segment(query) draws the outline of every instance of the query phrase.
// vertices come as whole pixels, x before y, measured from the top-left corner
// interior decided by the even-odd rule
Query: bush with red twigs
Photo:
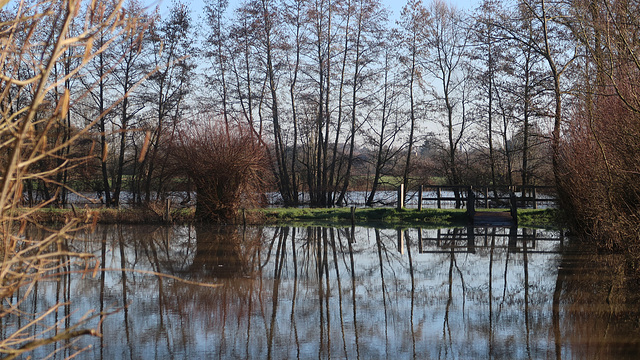
[[[611,96],[598,99],[592,112],[584,110],[577,113],[569,131],[567,139],[562,148],[561,181],[558,185],[561,201],[573,231],[584,238],[595,240],[600,245],[608,249],[640,250],[640,114],[629,109],[618,97]]]
[[[266,188],[269,182],[269,167],[268,154],[265,147],[248,129],[238,128],[228,131],[222,126],[207,123],[181,132],[176,138],[173,154],[177,170],[190,178],[195,187],[197,195],[196,206],[196,218],[201,221],[224,223],[232,223],[236,221],[239,209],[262,205]]]

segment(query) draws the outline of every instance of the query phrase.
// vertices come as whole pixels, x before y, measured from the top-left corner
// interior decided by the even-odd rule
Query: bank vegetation
[[[263,208],[241,209],[231,217],[226,218],[223,225],[234,226],[250,225],[259,226],[284,225],[307,225],[342,226],[346,225],[388,227],[467,227],[470,223],[465,209],[399,209],[386,207],[374,208],[343,208]],[[210,219],[204,219],[198,215],[195,207],[172,209],[167,213],[166,208],[150,209],[112,209],[108,208],[90,209],[65,209],[43,208],[32,213],[32,218],[39,223],[59,226],[75,218],[81,218],[84,222],[92,224],[132,224],[185,225],[208,223]],[[519,209],[518,214],[518,226],[561,229],[567,224],[563,215],[558,209]],[[26,208],[18,211],[27,212]]]

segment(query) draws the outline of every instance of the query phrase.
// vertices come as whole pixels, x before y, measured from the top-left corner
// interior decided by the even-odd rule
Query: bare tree
[[[307,166],[311,169],[308,180],[312,205],[319,206],[325,206],[329,205],[330,190],[328,186],[328,164],[330,157],[328,149],[330,134],[331,121],[330,102],[332,71],[332,61],[334,45],[333,25],[335,2],[331,0],[318,0],[310,4],[310,19],[312,30],[311,46],[313,47],[313,65],[317,70],[313,72],[315,79],[317,92],[315,96],[315,127],[314,131],[315,137],[309,158],[310,162]]]
[[[392,35],[388,38],[388,42],[384,49],[385,57],[383,72],[382,95],[381,93],[380,103],[377,107],[379,123],[376,125],[372,120],[369,131],[365,133],[364,138],[370,143],[375,145],[374,177],[372,181],[371,189],[365,203],[368,206],[373,206],[375,197],[382,180],[385,170],[389,171],[394,167],[393,160],[398,158],[399,153],[404,149],[402,146],[395,145],[401,134],[401,129],[406,123],[400,120],[400,86],[399,81],[396,76],[393,59],[397,58],[397,47],[393,39],[398,38]]]
[[[291,29],[291,38],[293,42],[292,51],[287,52],[289,68],[289,91],[291,118],[293,129],[293,142],[291,152],[291,163],[290,167],[291,177],[291,197],[292,205],[297,206],[299,203],[299,176],[297,175],[298,147],[299,128],[298,101],[300,97],[297,93],[298,79],[300,75],[300,71],[302,51],[303,44],[307,35],[304,26],[304,7],[302,2],[293,0],[293,4],[285,4],[284,8],[285,10],[284,21]]]
[[[518,21],[500,25],[512,40],[519,42],[522,46],[526,46],[545,60],[549,76],[551,80],[550,90],[553,100],[553,112],[547,115],[552,119],[551,142],[553,167],[555,180],[559,180],[559,164],[562,120],[563,116],[563,98],[567,91],[563,86],[563,77],[570,68],[577,56],[577,48],[571,32],[565,31],[569,10],[569,4],[560,1],[540,0],[533,1],[521,0],[518,4],[517,12],[513,15]]]
[[[144,37],[152,19],[146,15],[141,3],[136,0],[132,0],[126,3],[125,11],[131,14],[140,14],[135,23],[123,32],[117,48],[117,64],[113,72],[113,76],[117,87],[115,90],[123,99],[119,106],[119,115],[113,118],[120,118],[115,130],[118,138],[117,161],[114,171],[112,205],[117,207],[120,203],[124,168],[127,149],[127,136],[135,116],[143,110],[145,105],[141,100],[140,94],[135,94],[136,89],[146,77],[144,66],[145,47],[148,43]]]
[[[497,2],[490,0],[486,0],[481,5],[479,9],[478,19],[475,24],[473,31],[475,47],[470,57],[478,63],[477,69],[479,70],[473,79],[479,86],[481,92],[478,100],[487,102],[478,106],[481,108],[479,117],[486,126],[486,135],[488,146],[491,184],[497,185],[498,181],[496,171],[496,154],[494,142],[494,121],[496,105],[495,99],[497,90],[495,85],[498,80],[498,69],[499,54],[497,54],[498,43],[497,26],[486,19],[493,19],[497,13]],[[497,191],[494,191],[494,197],[498,196]]]
[[[113,94],[111,90],[113,86],[111,77],[116,61],[114,52],[110,51],[110,48],[104,49],[108,45],[116,42],[116,34],[105,28],[100,30],[96,42],[97,47],[91,49],[95,55],[88,65],[87,75],[80,78],[86,88],[91,90],[89,94],[92,104],[87,106],[86,110],[81,113],[87,123],[98,117],[97,129],[100,139],[100,153],[96,155],[100,159],[101,179],[101,187],[99,191],[104,197],[103,199],[107,206],[111,206],[112,201],[111,186],[109,179],[109,166],[108,162],[109,148],[109,123],[113,113],[109,111],[112,107]],[[109,12],[93,12],[91,8],[87,8],[88,15],[92,22],[100,24],[104,19],[100,17],[109,17]],[[102,3],[110,11],[118,4],[114,1]]]
[[[407,85],[409,94],[409,115],[410,121],[407,154],[403,175],[403,182],[405,190],[408,190],[411,165],[411,158],[413,151],[417,114],[417,107],[416,90],[417,86],[422,79],[424,69],[421,65],[421,61],[426,55],[427,50],[425,40],[426,36],[424,32],[430,25],[430,15],[428,11],[424,6],[421,0],[410,0],[403,9],[401,15],[401,19],[398,24],[400,28],[399,34],[405,54],[401,56],[400,61],[405,66],[406,78],[409,80]]]
[[[160,157],[160,153],[170,141],[175,132],[187,104],[185,99],[190,90],[190,86],[195,66],[194,59],[190,57],[195,53],[192,40],[193,26],[189,10],[185,4],[178,2],[173,5],[167,19],[160,21],[154,21],[149,29],[151,45],[153,51],[148,72],[152,73],[145,83],[144,92],[146,100],[152,109],[146,113],[148,122],[146,128],[152,134],[149,143],[149,155],[144,160],[144,188],[145,202],[151,201],[151,192],[154,187],[159,197],[162,193],[163,177],[169,175],[164,172],[166,165],[167,156]]]
[[[229,55],[225,43],[228,39],[228,33],[225,25],[225,13],[228,7],[228,0],[209,0],[205,8],[206,14],[205,21],[208,27],[209,32],[206,36],[205,43],[207,47],[205,55],[212,63],[211,68],[213,75],[206,75],[208,79],[207,83],[214,89],[220,91],[221,110],[227,131],[230,125],[229,114],[230,110],[228,106],[229,100],[229,88],[227,83],[228,63],[227,64]]]
[[[371,82],[377,82],[378,71],[373,69],[368,71],[376,61],[381,48],[384,31],[383,25],[386,21],[386,13],[378,0],[360,0],[355,2],[354,7],[355,17],[354,34],[345,38],[352,38],[353,44],[352,61],[353,65],[351,83],[351,126],[349,150],[342,189],[336,203],[343,204],[350,183],[351,171],[354,159],[354,153],[357,131],[365,119],[358,121],[358,117],[368,118],[360,115],[361,106],[370,103],[370,98],[363,94],[367,84]],[[347,54],[347,47],[344,52]]]
[[[436,100],[436,108],[443,109],[444,117],[442,123],[447,135],[448,143],[447,149],[449,180],[450,184],[458,184],[460,180],[457,158],[457,152],[461,141],[469,125],[468,119],[462,108],[464,104],[462,93],[465,77],[463,66],[469,40],[469,34],[463,24],[461,14],[457,9],[441,0],[434,0],[430,7],[430,20],[427,25],[426,34],[428,47],[434,52],[425,59],[425,68],[437,82],[437,86],[432,89],[433,95]],[[459,194],[455,193],[456,207],[460,207]]]

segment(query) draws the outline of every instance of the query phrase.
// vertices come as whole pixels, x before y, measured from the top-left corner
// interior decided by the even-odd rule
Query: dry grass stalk
[[[135,19],[127,18],[122,10],[122,1],[100,1],[84,2],[80,0],[40,0],[32,2],[19,1],[13,9],[6,9],[6,0],[0,3],[4,7],[0,15],[0,237],[0,319],[24,317],[23,326],[5,339],[0,339],[0,357],[13,358],[45,345],[73,339],[83,335],[97,335],[96,329],[86,328],[91,317],[86,317],[69,327],[56,326],[43,327],[44,319],[57,312],[61,304],[57,304],[40,314],[26,314],[20,311],[21,304],[31,293],[34,286],[40,279],[62,273],[79,264],[87,269],[91,256],[67,250],[65,244],[80,227],[87,226],[86,219],[70,219],[59,229],[47,229],[33,221],[32,211],[22,212],[15,210],[22,200],[24,180],[50,181],[58,173],[84,158],[73,160],[61,157],[65,149],[88,133],[93,123],[86,124],[72,132],[65,124],[70,108],[86,94],[71,94],[69,89],[60,90],[68,79],[83,76],[83,67],[95,56],[112,44],[108,42],[99,46],[96,38],[100,32],[118,33],[125,32],[133,26]],[[37,225],[49,234],[41,238],[26,237],[25,227]],[[66,61],[76,64],[63,74],[55,71],[57,64]],[[54,164],[43,168],[34,166],[43,163]]]

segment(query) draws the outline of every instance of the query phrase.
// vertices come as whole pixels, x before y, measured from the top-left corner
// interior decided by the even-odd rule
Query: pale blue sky
[[[382,0],[383,4],[393,12],[391,18],[398,17],[402,8],[406,3],[406,0]],[[473,10],[482,0],[445,0],[456,5],[461,9],[468,10]],[[198,17],[198,15],[204,13],[202,12],[204,0],[182,0],[191,6],[194,17]],[[166,13],[166,9],[171,5],[172,0],[143,0],[143,3],[145,3],[152,7],[160,4],[162,14]],[[235,9],[242,0],[229,0],[229,9]],[[20,0],[10,0],[9,4],[16,2]],[[430,0],[423,0],[425,4],[429,4]]]
[[[387,8],[391,10],[393,14],[389,17],[392,19],[399,16],[402,7],[406,4],[406,0],[382,0],[382,2]],[[473,10],[482,0],[449,0],[449,2],[455,4],[458,8],[466,10]],[[184,2],[189,3],[193,11],[193,16],[197,18],[202,12],[204,0],[196,0],[188,1],[184,0]],[[171,4],[172,0],[146,0],[147,3],[153,6],[160,4],[163,15],[166,10]],[[229,9],[235,9],[242,0],[229,0]],[[426,6],[431,0],[423,0]]]

